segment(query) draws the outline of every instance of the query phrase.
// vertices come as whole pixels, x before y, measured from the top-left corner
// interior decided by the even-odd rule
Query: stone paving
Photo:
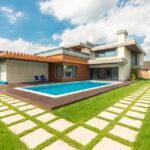
[[[76,149],[70,146],[66,143],[61,140],[57,140],[57,141],[52,144],[51,144],[43,149],[44,150],[74,150]]]
[[[73,125],[74,124],[64,119],[59,119],[49,124],[50,127],[54,129],[62,132],[63,131],[66,129],[67,129]]]
[[[7,124],[10,124],[17,121],[24,119],[24,117],[19,114],[14,114],[16,115],[13,115],[0,119]]]
[[[46,110],[37,107],[6,95],[0,93],[0,120],[6,124],[11,131],[19,137],[21,141],[27,145],[29,149],[33,149],[37,148],[45,150],[73,150],[77,149],[76,144],[83,149],[91,143],[95,142],[91,149],[96,150],[130,150],[133,148],[131,146],[125,144],[125,142],[131,143],[130,145],[135,141],[139,133],[139,129],[141,128],[143,120],[148,109],[150,105],[150,92],[149,87],[145,87],[140,89],[120,100],[113,105],[109,107],[92,118],[86,121],[81,124],[76,124],[65,119],[59,117]],[[100,139],[98,135],[103,135]],[[69,144],[73,142],[75,144]],[[109,137],[106,136],[109,135]]]
[[[35,148],[36,146],[51,138],[53,135],[45,130],[41,128],[40,129],[34,130],[34,131],[27,134],[22,137],[21,138],[21,142],[22,140],[25,144],[26,143],[27,146],[31,149]]]
[[[97,144],[96,145],[93,149],[94,150],[131,150],[131,147],[129,147],[118,142],[114,140],[110,139],[106,137],[105,137]]]
[[[86,124],[96,128],[100,130],[102,130],[111,122],[106,121],[102,119],[98,118],[94,117],[96,118],[93,118],[86,122]]]
[[[96,137],[97,134],[95,134],[97,133],[83,127],[79,127],[75,129],[68,134],[67,135],[72,139],[78,142],[79,143],[83,144],[81,145],[86,145],[87,144],[95,137]]]
[[[33,128],[33,127],[37,126],[35,123],[29,120],[25,120],[27,121],[24,121],[20,123],[18,123],[9,127],[10,130],[16,134],[19,134],[23,132]]]
[[[117,114],[112,113],[105,111],[104,111],[100,113],[99,112],[98,116],[104,118],[111,120],[114,120],[117,116]]]

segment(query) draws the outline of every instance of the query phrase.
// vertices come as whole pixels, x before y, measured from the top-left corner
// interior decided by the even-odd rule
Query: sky
[[[21,52],[26,53],[34,53],[52,48],[63,45],[67,43],[91,41],[100,44],[104,44],[111,43],[116,41],[116,33],[118,30],[125,29],[129,32],[129,37],[135,37],[142,46],[146,52],[145,60],[150,60],[150,0],[85,0],[0,0],[0,50],[4,50]]]

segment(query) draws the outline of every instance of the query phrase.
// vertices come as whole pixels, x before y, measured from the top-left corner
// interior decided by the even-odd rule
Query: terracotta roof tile
[[[53,63],[57,62],[55,63],[60,62],[68,62],[73,63],[84,64],[88,64],[87,61],[79,61],[75,60],[71,59],[73,60],[61,58],[50,57],[42,56],[36,56],[34,55],[21,53],[15,52],[1,51],[0,54],[0,59],[10,59],[25,60],[33,61],[44,62],[49,62]]]
[[[0,58],[16,59],[21,60],[28,60],[32,61],[47,62],[58,62],[61,60],[57,59],[54,59],[43,56],[36,56],[29,54],[20,53],[16,52],[9,52],[5,51],[7,52],[2,51],[4,52],[0,52]]]
[[[144,64],[143,69],[150,69],[150,61],[144,61]]]

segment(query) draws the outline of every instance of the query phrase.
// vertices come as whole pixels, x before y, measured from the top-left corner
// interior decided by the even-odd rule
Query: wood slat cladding
[[[62,81],[64,82],[71,81],[87,80],[89,80],[89,66],[88,65],[76,64],[67,63],[63,63],[63,65],[70,66],[76,66],[77,68],[77,77],[68,77],[70,78],[66,77],[63,77]]]
[[[59,62],[66,62],[71,63],[84,64],[88,64],[88,60],[83,58],[76,57],[74,56],[64,55],[60,54],[62,55],[49,56],[47,57],[53,59],[57,59],[61,61]]]
[[[62,78],[60,78],[56,77],[56,66],[58,65],[62,65],[62,63],[56,63],[58,64],[54,63],[50,63],[49,66],[49,72],[48,70],[49,74],[49,81],[51,81],[62,82]]]
[[[63,82],[76,81],[85,80],[89,80],[89,66],[87,65],[82,64],[68,63],[56,63],[58,64],[54,63],[50,63],[52,64],[49,64],[49,80],[52,81]],[[77,68],[77,77],[62,77],[60,78],[56,77],[56,67],[57,65],[61,65],[72,66],[76,66]]]

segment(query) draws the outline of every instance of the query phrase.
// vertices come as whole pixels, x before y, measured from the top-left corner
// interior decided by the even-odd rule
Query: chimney
[[[123,43],[125,40],[126,39],[128,38],[128,32],[124,29],[125,30],[121,30],[117,31],[117,35],[118,43]]]

